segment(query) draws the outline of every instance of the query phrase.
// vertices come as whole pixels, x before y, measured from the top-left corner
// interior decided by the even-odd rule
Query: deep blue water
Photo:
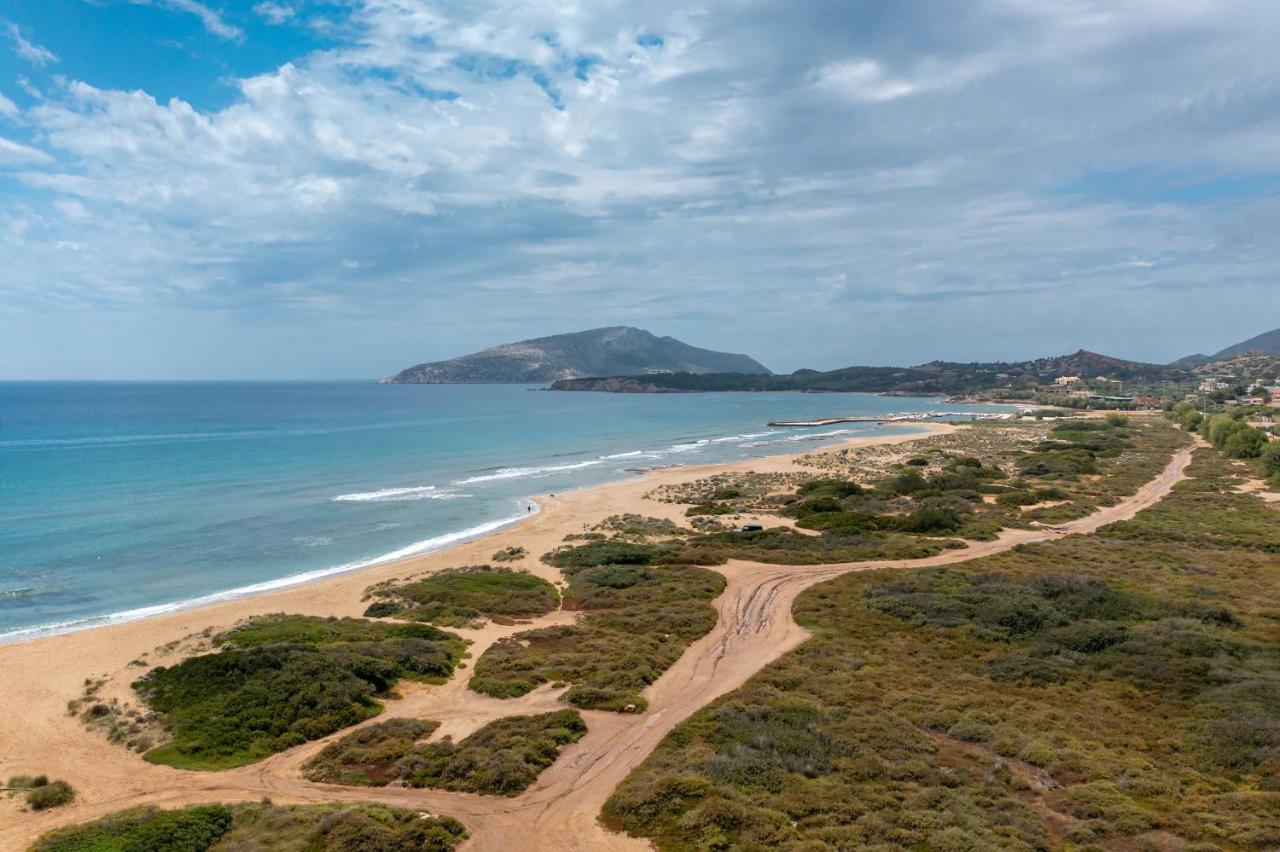
[[[768,428],[770,419],[962,408],[935,400],[849,395],[763,394],[625,395],[545,392],[514,386],[401,386],[358,382],[202,383],[0,383],[0,638],[134,617],[215,595],[240,593],[440,546],[525,515],[527,497],[629,477],[628,468],[734,460],[789,451],[892,428],[865,424],[810,430]]]

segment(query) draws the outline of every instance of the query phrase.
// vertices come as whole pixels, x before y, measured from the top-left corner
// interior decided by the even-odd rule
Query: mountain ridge
[[[383,379],[382,383],[409,384],[449,384],[482,383],[533,384],[588,377],[627,374],[644,375],[667,372],[738,374],[743,373],[771,374],[767,368],[747,355],[698,348],[670,336],[659,337],[645,330],[627,326],[611,326],[502,344],[456,358],[419,364]]]
[[[961,394],[994,387],[1002,383],[1015,384],[1074,376],[1091,379],[1101,376],[1121,382],[1154,382],[1189,376],[1186,369],[1116,358],[1082,349],[1072,354],[1018,362],[957,362],[935,361],[909,367],[855,366],[826,371],[803,369],[784,375],[700,374],[681,373],[579,378],[554,381],[551,390],[641,393],[728,391],[866,392],[900,394]]]
[[[1260,351],[1270,355],[1280,355],[1280,327],[1227,347],[1210,356],[1210,360],[1215,361],[1228,359],[1252,351]]]

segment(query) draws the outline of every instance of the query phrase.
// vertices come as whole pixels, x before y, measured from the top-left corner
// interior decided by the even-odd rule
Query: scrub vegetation
[[[572,684],[562,698],[576,707],[637,712],[646,706],[639,693],[677,660],[689,643],[711,630],[718,616],[710,603],[724,587],[723,576],[703,568],[686,565],[653,565],[653,546],[619,541],[598,541],[550,557],[568,579],[563,607],[586,612],[577,624],[525,631],[496,642],[477,660],[469,688],[499,698],[522,696],[543,683]]]
[[[463,627],[474,624],[486,618],[507,621],[544,615],[559,606],[559,593],[551,583],[527,572],[482,565],[435,572],[406,582],[388,582],[369,587],[364,596],[375,600],[365,612],[365,617],[385,617],[434,623],[442,626]]]
[[[1080,518],[1133,492],[1157,473],[1172,450],[1187,440],[1163,422],[1137,422],[1115,413],[1105,418],[1060,420],[1052,424],[980,423],[965,432],[916,442],[909,457],[879,451],[880,465],[863,463],[878,456],[856,451],[838,451],[805,458],[822,473],[809,477],[745,474],[715,477],[657,492],[655,498],[689,504],[689,515],[770,514],[794,520],[795,529],[781,525],[753,531],[724,530],[625,547],[614,540],[597,541],[550,555],[551,562],[560,565],[598,559],[605,553],[650,564],[668,562],[714,565],[733,558],[777,564],[812,564],[928,557],[969,540],[992,540],[1001,530]]]
[[[145,754],[147,760],[189,769],[219,769],[242,765],[362,721],[382,711],[375,697],[388,691],[402,678],[439,682],[450,675],[461,658],[465,643],[455,635],[424,624],[388,624],[350,618],[323,618],[282,614],[261,617],[244,623],[213,639],[218,651],[193,657],[169,668],[157,667],[136,681],[134,688],[172,739]]]
[[[50,780],[46,775],[18,775],[8,779],[5,790],[12,794],[21,794],[27,806],[32,810],[39,811],[70,804],[75,798],[75,790],[69,783],[59,780]]]
[[[347,805],[340,804],[277,806],[265,802],[254,804],[210,804],[171,810],[144,807],[118,813],[86,824],[52,831],[33,844],[33,852],[256,852],[449,852],[468,836],[462,824],[448,817],[428,816],[409,810],[371,804]]]
[[[1280,845],[1280,568],[1280,511],[1238,491],[1232,466],[1215,450],[1199,450],[1188,472],[1192,477],[1154,507],[1090,536],[1075,536],[953,566],[851,573],[807,590],[795,603],[796,618],[814,638],[677,727],[611,797],[604,812],[608,823],[671,850],[974,849],[1272,849]],[[1079,445],[1090,430],[1072,429],[1064,443]],[[1050,446],[1035,453],[1072,452]]]
[[[577,710],[567,709],[539,715],[510,717],[491,722],[457,744],[447,738],[432,742],[425,741],[439,725],[429,720],[393,719],[358,730],[327,746],[303,768],[307,778],[314,781],[363,786],[384,786],[391,783],[512,797],[527,788],[542,770],[554,763],[562,746],[578,741],[587,729]]]

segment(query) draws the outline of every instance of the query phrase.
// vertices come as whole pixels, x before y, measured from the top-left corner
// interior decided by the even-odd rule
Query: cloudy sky
[[[630,0],[6,0],[0,6],[0,378],[370,377],[499,342],[602,325],[631,324],[713,348],[748,352],[776,369],[1039,356],[1086,348],[1153,361],[1221,347],[1280,324],[1280,4],[1272,0]]]

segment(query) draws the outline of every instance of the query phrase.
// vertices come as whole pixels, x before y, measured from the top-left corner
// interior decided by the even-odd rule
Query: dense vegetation
[[[431,720],[393,719],[358,730],[327,746],[304,767],[307,779],[348,785],[381,786],[392,783],[512,797],[527,788],[542,770],[554,763],[560,748],[581,738],[587,728],[576,710],[567,709],[541,715],[509,717],[493,721],[455,745],[449,738],[433,742],[423,742],[439,725]]]
[[[146,753],[147,760],[192,769],[221,769],[245,764],[357,723],[381,711],[374,697],[389,690],[400,678],[439,680],[450,676],[465,647],[458,637],[424,624],[386,624],[356,619],[332,619],[272,614],[246,623],[216,638],[220,651],[190,658],[172,667],[158,667],[133,683],[136,690],[172,736],[170,741]]]
[[[674,663],[690,642],[708,632],[715,624],[716,612],[709,602],[724,588],[724,577],[706,569],[684,565],[652,565],[647,545],[612,541],[592,543],[554,557],[569,581],[564,597],[565,608],[587,611],[577,624],[526,631],[493,644],[477,661],[470,688],[500,698],[523,695],[543,683],[572,683],[563,699],[577,707],[616,710],[643,710],[640,691]]]
[[[75,790],[69,783],[59,780],[50,780],[46,775],[20,775],[11,777],[7,782],[6,790],[12,793],[21,793],[28,807],[35,811],[43,810],[68,804],[75,800]]]
[[[970,440],[985,447],[981,455],[934,450],[928,441],[917,445],[926,452],[865,481],[856,481],[854,471],[833,470],[801,484],[773,483],[790,489],[791,493],[762,490],[744,477],[732,485],[714,483],[665,498],[694,504],[691,509],[724,514],[744,512],[771,513],[795,519],[797,530],[779,526],[757,531],[720,530],[652,543],[602,540],[552,554],[551,561],[562,566],[604,559],[649,564],[667,562],[719,564],[730,558],[778,564],[808,564],[925,557],[962,544],[959,539],[990,540],[1004,528],[1068,521],[1131,492],[1161,469],[1171,449],[1186,441],[1165,423],[1138,423],[1115,413],[1107,418],[1059,420],[1051,428],[983,425],[970,430]]]
[[[1145,849],[1276,848],[1280,843],[1280,615],[1280,513],[1253,496],[1235,492],[1240,481],[1216,451],[1200,450],[1189,472],[1194,477],[1155,507],[1091,536],[1075,536],[948,568],[852,573],[810,589],[796,602],[796,617],[815,637],[675,729],[610,799],[605,816],[613,825],[655,840],[661,849]]]
[[[654,519],[618,518],[600,526],[615,535],[594,532],[543,557],[569,578],[563,606],[590,611],[579,624],[527,631],[493,645],[477,662],[470,688],[497,697],[519,696],[544,683],[571,683],[565,700],[584,709],[642,710],[639,693],[674,662],[687,644],[714,626],[714,611],[705,603],[723,588],[719,575],[687,566],[720,564],[731,558],[778,564],[818,564],[882,558],[920,558],[962,545],[958,538],[990,539],[1003,527],[1076,517],[1134,490],[1164,466],[1168,450],[1186,440],[1165,424],[1134,424],[1119,416],[1104,420],[1065,420],[1026,450],[1008,449],[1021,439],[1021,431],[985,429],[983,433],[999,439],[987,458],[950,455],[924,465],[905,465],[868,487],[843,477],[826,477],[789,485],[793,493],[777,494],[719,485],[706,489],[705,500],[788,515],[809,532],[782,527],[751,531],[721,530],[694,534]],[[1039,470],[1045,458],[1074,452],[1108,475],[1102,478]],[[1016,504],[984,501],[985,495],[1012,495]],[[1033,468],[1012,478],[1000,464]],[[1067,502],[1040,509],[1033,504],[1048,501]]]
[[[659,392],[740,391],[889,392],[903,394],[962,394],[1003,387],[1011,391],[1036,387],[1064,375],[1095,376],[1101,374],[1131,382],[1192,381],[1189,369],[1127,361],[1081,350],[1071,355],[1020,362],[965,363],[936,361],[912,367],[879,367],[857,366],[828,371],[800,370],[788,375],[757,375],[738,373],[699,374],[679,372],[599,378],[562,379],[553,383],[552,390],[619,390]]]
[[[413,811],[379,805],[335,805],[276,806],[263,803],[230,805],[212,804],[165,811],[150,806],[118,813],[86,824],[52,831],[34,844],[31,852],[264,852],[372,852],[449,852],[467,837],[463,825],[448,817],[425,816]]]
[[[512,619],[542,615],[557,608],[559,601],[557,590],[551,583],[527,572],[483,565],[441,571],[406,582],[389,582],[374,586],[366,591],[366,597],[375,599],[365,612],[366,617],[392,617],[458,627],[465,626],[483,618]]]

